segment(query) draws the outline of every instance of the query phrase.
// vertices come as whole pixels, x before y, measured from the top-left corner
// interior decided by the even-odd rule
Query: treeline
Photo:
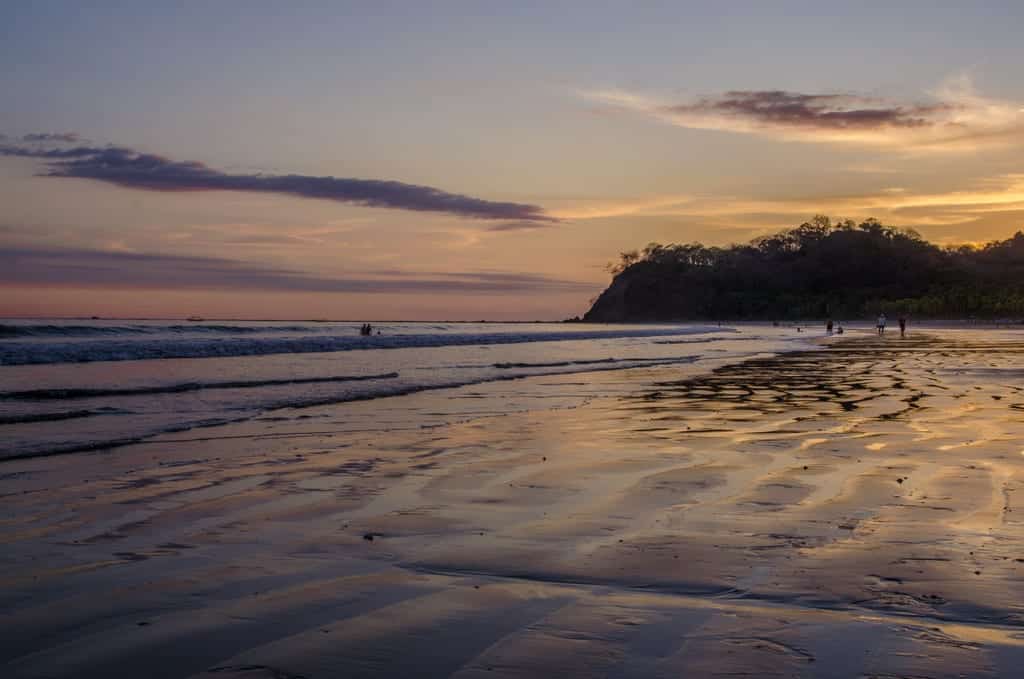
[[[834,223],[827,217],[819,216],[795,228],[742,245],[710,248],[701,244],[651,244],[642,250],[622,253],[620,261],[611,267],[614,277],[610,286],[599,296],[582,320],[592,321],[709,320],[742,319],[774,320],[824,318],[849,319],[872,316],[880,312],[934,318],[1024,318],[1024,233],[982,246],[940,247],[924,240],[913,230],[885,226],[873,218],[858,224],[848,219]]]

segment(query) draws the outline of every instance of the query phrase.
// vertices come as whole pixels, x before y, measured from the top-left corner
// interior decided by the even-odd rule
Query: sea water
[[[689,324],[602,325],[575,323],[375,323],[372,336],[360,336],[358,323],[337,322],[54,320],[0,320],[0,459],[109,449],[162,434],[267,416],[271,413],[300,413],[303,408],[330,405],[343,409],[348,402],[397,397],[414,392],[537,376],[661,366],[697,365],[779,351],[794,345],[793,330],[759,326],[726,327]]]

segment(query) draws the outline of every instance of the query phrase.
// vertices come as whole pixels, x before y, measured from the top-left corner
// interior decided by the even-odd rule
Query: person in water
[[[898,320],[900,330],[900,334],[901,338],[905,337],[907,321],[906,317],[901,315]]]
[[[878,317],[876,326],[879,337],[880,336],[884,335],[887,320],[885,314],[881,313]]]

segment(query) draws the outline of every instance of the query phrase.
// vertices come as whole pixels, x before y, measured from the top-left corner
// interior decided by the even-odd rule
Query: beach
[[[11,448],[1,467],[0,668],[3,677],[185,677],[219,679],[362,677],[955,677],[1014,676],[1024,661],[1024,333],[1019,330],[913,326],[907,338],[857,329],[839,337],[794,340],[792,329],[748,328],[703,347],[691,336],[641,335],[615,339],[614,352],[583,354],[563,343],[558,355],[523,368],[514,357],[491,362],[484,377],[449,386],[442,380],[373,398],[325,399],[188,428],[169,426],[122,446],[56,454],[75,446],[49,421],[46,447]],[[363,361],[363,377],[414,372]],[[40,383],[27,362],[18,389],[62,387]],[[470,341],[429,351],[478,352]],[[83,364],[79,388],[103,366]],[[294,379],[313,379],[316,365]]]

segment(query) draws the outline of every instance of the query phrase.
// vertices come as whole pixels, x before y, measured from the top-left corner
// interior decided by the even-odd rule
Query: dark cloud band
[[[290,270],[264,267],[255,264],[228,259],[156,254],[112,252],[81,249],[31,248],[0,248],[0,284],[49,287],[65,286],[128,289],[190,289],[346,293],[429,293],[508,294],[564,292],[594,292],[594,284],[530,274],[485,271],[464,273],[383,271],[361,274],[357,277],[323,277]]]
[[[83,140],[78,133],[33,133],[22,136],[22,142],[37,143],[77,143]]]
[[[213,169],[199,162],[173,160],[158,155],[141,153],[130,148],[114,146],[99,147],[85,146],[41,148],[33,146],[0,145],[0,155],[43,159],[47,165],[46,177],[90,179],[133,189],[170,192],[231,191],[278,194],[310,199],[330,200],[360,206],[442,213],[468,218],[491,220],[513,220],[537,223],[557,222],[539,206],[509,202],[496,202],[448,192],[430,187],[394,181],[296,175],[232,174]],[[32,141],[58,141],[59,135],[29,135],[38,138]]]

